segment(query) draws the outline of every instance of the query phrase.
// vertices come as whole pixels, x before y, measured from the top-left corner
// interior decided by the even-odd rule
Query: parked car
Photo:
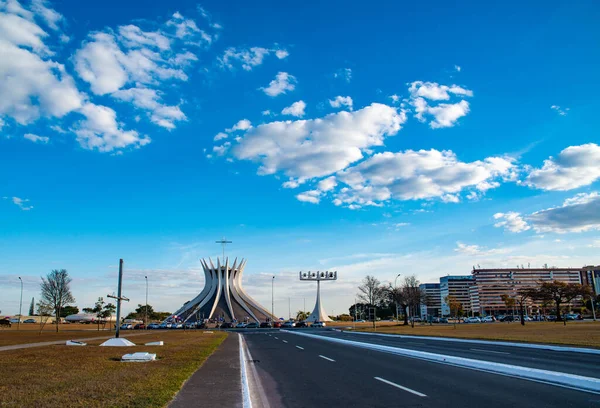
[[[251,322],[246,325],[247,330],[248,329],[254,329],[259,328],[259,324],[255,322]]]
[[[166,329],[170,327],[170,326],[168,327],[166,326],[171,325],[164,322],[159,325],[159,329]]]
[[[120,327],[121,330],[129,330],[133,329],[133,328],[132,324],[122,324]]]
[[[159,329],[160,327],[160,325],[156,323],[152,323],[148,325],[148,329]]]
[[[422,322],[422,319],[419,317],[412,317],[411,320],[415,322]]]
[[[553,315],[548,315],[547,317],[546,315],[546,320],[549,321],[555,321],[557,320],[557,316]]]
[[[247,326],[247,324],[243,322],[239,322],[241,323],[237,323],[235,327],[238,328],[246,328]]]
[[[260,328],[271,328],[273,327],[272,323],[268,322],[263,322],[260,324]]]
[[[494,320],[493,316],[486,316],[481,319],[481,322],[486,323],[494,322]]]
[[[578,315],[576,314],[565,314],[567,315],[563,315],[563,319],[570,320],[577,320]]]
[[[10,323],[19,323],[20,321],[20,319],[18,318],[11,318],[10,321]]]
[[[310,325],[311,328],[322,328],[326,327],[326,323],[324,322],[317,321]]]
[[[448,319],[443,317],[441,318],[439,318],[439,323],[449,323]]]
[[[196,322],[188,322],[184,323],[184,328],[187,329],[192,329],[196,328],[197,324]]]
[[[35,319],[29,318],[31,319],[26,319],[26,320],[22,322],[24,323],[36,323]]]
[[[356,320],[356,323],[365,323],[366,321],[362,319],[358,319],[360,320]]]
[[[230,322],[223,322],[220,326],[221,329],[224,329],[233,328],[233,324]]]
[[[146,328],[145,324],[141,323],[143,324],[137,324],[132,328],[138,330],[142,329],[145,329]]]
[[[296,326],[296,323],[291,321],[287,321],[283,323],[282,328],[292,328]]]
[[[282,325],[283,324],[279,321],[275,321],[273,324],[273,327],[276,328],[280,328]]]
[[[301,322],[297,322],[295,325],[296,328],[303,328],[308,327],[307,323],[304,321],[299,321]]]
[[[466,323],[481,323],[481,320],[477,317],[468,317],[463,321]]]

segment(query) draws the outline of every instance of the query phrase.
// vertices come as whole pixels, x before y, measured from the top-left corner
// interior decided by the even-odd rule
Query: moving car
[[[307,323],[304,321],[299,321],[301,322],[297,322],[295,325],[296,328],[301,328],[308,327]]]
[[[285,328],[292,328],[296,326],[295,322],[289,321],[287,321],[280,327]]]
[[[318,322],[315,322],[309,327],[314,328],[322,328],[326,327],[326,323],[324,322],[316,321]]]
[[[259,328],[259,324],[255,322],[250,322],[252,323],[248,323],[246,326],[247,329],[252,329]]]

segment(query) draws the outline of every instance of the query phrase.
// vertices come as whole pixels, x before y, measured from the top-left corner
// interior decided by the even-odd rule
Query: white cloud
[[[336,181],[335,176],[331,176],[320,181],[319,181],[317,185],[319,190],[323,192],[331,191],[332,190],[337,186],[337,182]]]
[[[396,94],[394,94],[388,97],[392,100],[392,101],[394,104],[400,101],[400,96]]]
[[[433,82],[414,81],[410,84],[409,91],[411,96],[408,100],[409,104],[414,107],[415,116],[419,121],[423,122],[427,121],[427,117],[433,118],[428,125],[433,129],[451,127],[455,125],[458,119],[468,114],[470,110],[470,104],[464,99],[455,103],[440,103],[436,105],[432,105],[428,100],[433,101],[448,100],[453,96],[458,96],[469,97],[473,96],[473,92],[457,85],[446,86]]]
[[[272,115],[272,112],[269,110],[265,110],[260,113],[264,116],[268,116]]]
[[[297,82],[296,78],[286,72],[280,72],[276,75],[275,79],[270,82],[268,87],[263,87],[259,88],[266,94],[273,97],[286,93],[295,89],[295,85]]]
[[[336,96],[333,100],[329,100],[329,105],[330,103],[331,107],[338,108],[345,106],[349,108],[349,110],[353,110],[353,101],[351,97],[349,96],[343,97],[345,96]]]
[[[518,233],[528,230],[531,228],[523,218],[520,213],[516,212],[509,212],[505,213],[497,213],[493,216],[495,220],[500,220],[493,225],[498,228],[503,228],[508,231]]]
[[[148,88],[136,87],[137,88],[122,89],[113,93],[112,96],[118,100],[132,103],[136,107],[148,111],[150,119],[155,124],[168,129],[175,129],[175,121],[181,121],[186,120],[186,116],[181,110],[179,106],[168,106],[160,103],[161,98],[156,90]]]
[[[550,108],[555,111],[558,115],[562,116],[566,116],[567,115],[570,108],[561,108],[560,106],[556,105],[552,105]]]
[[[592,183],[600,178],[600,146],[594,143],[568,147],[561,151],[556,158],[551,157],[544,161],[544,166],[540,169],[534,169],[530,171],[525,181],[525,185],[545,190],[550,190],[565,191],[581,187]]]
[[[299,180],[291,179],[282,184],[283,187],[288,189],[292,189],[297,188],[300,184]]]
[[[461,87],[457,85],[450,85],[452,86],[442,85],[432,82],[415,81],[409,84],[409,92],[413,98],[421,97],[435,101],[440,100],[449,100],[451,94],[470,97],[474,95],[472,91]]]
[[[469,245],[461,242],[457,242],[454,251],[460,254],[471,256],[484,256],[500,254],[505,254],[513,251],[511,248],[505,248],[487,249],[478,245]]]
[[[393,198],[399,200],[413,200],[439,198],[443,201],[455,203],[458,199],[457,194],[466,189],[483,192],[493,185],[485,183],[505,176],[515,167],[509,158],[491,157],[469,163],[459,161],[452,151],[431,150],[409,151],[395,153],[387,152],[376,154],[355,166],[338,173],[337,179],[348,186],[347,190],[342,189],[337,195],[339,204],[353,204],[370,205]]]
[[[150,138],[139,135],[137,131],[131,130],[127,131],[123,129],[116,119],[116,113],[113,109],[103,106],[87,103],[79,111],[86,118],[78,122],[72,129],[77,136],[77,139],[81,146],[87,149],[97,150],[103,152],[109,152],[119,148],[132,147],[140,147],[150,143]]]
[[[406,222],[402,222],[400,223],[396,223],[393,225],[396,230],[398,230],[402,228],[410,225],[411,224]]]
[[[349,83],[351,81],[352,77],[352,72],[351,68],[343,68],[341,69],[340,69],[334,73],[334,78],[336,78],[341,79]]]
[[[28,133],[23,136],[26,139],[31,141],[35,143],[48,143],[49,141],[49,137],[35,135],[35,134]]]
[[[36,13],[43,12],[40,7],[46,7],[40,2],[31,3],[35,13],[24,8],[16,1],[0,3],[0,70],[0,115],[12,118],[21,125],[32,123],[40,117],[61,117],[81,106],[83,97],[77,89],[72,78],[66,71],[64,66],[49,58],[54,54],[44,42],[50,35],[34,22],[37,18],[43,21],[48,17]]]
[[[264,58],[272,53],[279,59],[285,59],[289,54],[287,50],[278,48],[274,48],[252,47],[247,49],[231,47],[226,49],[223,55],[218,59],[221,66],[230,69],[234,69],[234,64],[240,64],[244,70],[249,71],[255,67],[260,65],[264,62]]]
[[[307,179],[330,175],[363,158],[362,150],[374,146],[382,146],[384,137],[395,135],[406,120],[406,115],[391,107],[376,103],[354,112],[337,112],[318,119],[272,122],[260,125],[247,131],[232,151],[234,157],[239,160],[252,160],[260,163],[259,174],[274,174],[280,171],[289,177]]]
[[[5,199],[11,200],[13,204],[17,205],[20,209],[24,211],[28,211],[32,209],[34,207],[33,206],[26,204],[31,200],[17,197],[2,197]]]
[[[242,119],[237,122],[233,127],[225,130],[228,133],[234,132],[238,130],[246,131],[247,130],[251,128],[252,128],[251,122],[247,119]]]
[[[283,109],[281,113],[285,115],[289,115],[297,117],[303,117],[305,114],[306,103],[304,101],[300,100],[300,101],[295,102],[290,106],[287,107]]]
[[[228,135],[222,131],[215,136],[213,140],[216,141],[217,141],[228,138]]]
[[[321,192],[318,190],[310,190],[296,195],[296,197],[299,201],[312,203],[313,204],[317,204],[320,202],[320,198]]]
[[[600,230],[600,195],[597,191],[590,193],[582,193],[564,201],[563,205],[559,207],[555,207],[535,212],[527,217],[528,221],[532,224],[537,233],[550,232],[560,233],[577,232],[581,232],[593,230]]]
[[[455,65],[454,68],[457,72],[461,72],[461,66],[457,65]]]

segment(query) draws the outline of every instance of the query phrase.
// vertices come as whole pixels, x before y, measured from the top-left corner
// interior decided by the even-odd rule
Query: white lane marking
[[[425,343],[411,342],[404,342],[404,344],[419,345],[426,345]]]
[[[332,362],[335,362],[335,360],[322,355],[319,355],[319,357]]]
[[[240,364],[241,380],[241,384],[243,395],[243,408],[252,408],[252,403],[250,395],[250,391],[246,369],[246,361],[245,354],[243,348],[243,339],[242,334],[238,333],[239,346]]]
[[[289,342],[285,340],[281,340],[285,343],[287,343]]]
[[[297,345],[295,347],[299,349],[304,350],[304,348]]]
[[[278,337],[275,337],[273,338],[278,339]]]
[[[403,390],[407,392],[411,393],[420,397],[427,397],[427,395],[411,389],[400,385],[385,379],[378,377],[373,377],[377,380],[383,382],[387,384]]]
[[[497,351],[487,350],[480,349],[470,348],[470,350],[483,352],[499,354],[512,354],[508,352],[501,352]]]

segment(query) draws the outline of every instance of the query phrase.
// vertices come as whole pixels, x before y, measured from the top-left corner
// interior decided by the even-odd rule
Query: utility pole
[[[593,294],[592,297],[590,299],[592,308],[593,316],[593,321],[596,321],[596,313],[595,308]]]
[[[395,304],[396,314],[396,318],[397,324],[399,320],[398,311],[397,293],[395,293]],[[402,274],[398,274],[395,279],[394,284],[394,291],[397,292],[397,280],[401,275]]]
[[[274,282],[275,276],[272,276],[272,318],[274,318],[275,317],[274,312]]]
[[[288,297],[288,311],[289,315],[288,320],[291,320],[291,299],[292,298]]]
[[[354,315],[355,315],[353,327],[355,331],[356,327],[357,313],[357,304],[356,297],[353,299],[355,300],[354,307]]]
[[[146,298],[145,317],[145,330],[147,330],[148,322],[148,278],[149,277],[145,276],[146,286]]]
[[[20,302],[19,315],[18,326],[18,330],[20,329],[20,325],[22,318],[22,305],[23,287],[23,282],[21,277],[19,275],[18,279],[20,280],[21,288]]]
[[[118,292],[117,296],[111,295],[107,295],[107,297],[116,299],[117,301],[116,329],[116,333],[115,338],[119,338],[120,330],[121,300],[129,301],[130,300],[122,295],[122,286],[123,264],[123,259],[120,259],[119,264],[118,288]]]

